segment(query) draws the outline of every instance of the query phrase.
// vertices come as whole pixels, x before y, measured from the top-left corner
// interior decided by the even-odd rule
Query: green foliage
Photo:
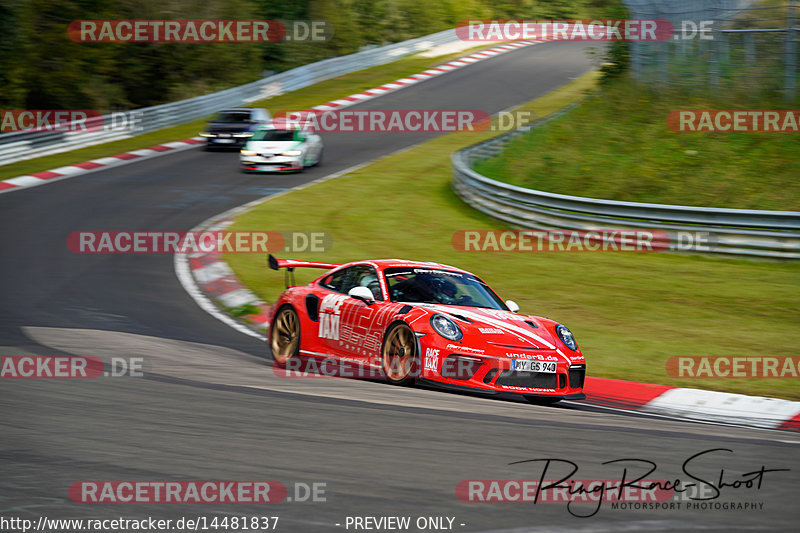
[[[476,165],[476,170],[490,177],[524,187],[564,194],[627,201],[753,209],[800,210],[800,140],[796,134],[778,133],[678,133],[669,129],[666,120],[671,111],[685,109],[778,109],[783,107],[779,95],[742,91],[717,94],[690,94],[681,88],[654,88],[622,78],[609,84],[598,98],[592,98],[562,117],[515,140],[499,155]]]
[[[251,303],[248,303],[243,305],[235,307],[231,307],[225,308],[225,312],[236,318],[247,317],[251,315],[256,315],[261,312],[260,308],[255,305]]]
[[[605,84],[614,79],[619,77],[629,69],[631,51],[630,50],[631,44],[627,41],[612,41],[606,48],[602,63],[600,67],[601,77],[601,83]],[[626,19],[630,17],[629,11],[623,5],[608,5],[604,7],[604,16],[610,19]]]
[[[0,107],[8,109],[91,109],[108,110],[148,106],[207,93],[255,80],[269,72],[278,72],[327,58],[356,52],[366,46],[397,42],[453,27],[460,21],[469,18],[533,18],[594,16],[610,4],[619,4],[619,0],[444,0],[430,2],[415,0],[142,0],[5,0],[0,5],[0,29],[4,38],[0,41]],[[106,19],[210,19],[323,20],[333,26],[333,37],[325,42],[308,42],[191,44],[173,43],[82,43],[71,41],[66,29],[71,21]]]

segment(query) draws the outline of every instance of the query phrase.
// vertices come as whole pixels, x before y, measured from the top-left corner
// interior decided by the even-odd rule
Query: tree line
[[[468,18],[577,18],[603,15],[610,8],[621,5],[617,0],[197,0],[0,0],[0,109],[91,109],[108,110],[144,107],[195,96],[250,82],[270,73],[282,71],[327,58],[356,52],[366,46],[389,44],[447,29]],[[99,43],[75,42],[68,37],[67,26],[75,20],[122,20],[216,19],[235,20],[323,20],[333,26],[333,37],[324,42],[223,43],[205,44],[175,43]]]

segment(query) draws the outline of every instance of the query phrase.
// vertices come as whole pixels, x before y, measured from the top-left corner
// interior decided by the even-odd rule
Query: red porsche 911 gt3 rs
[[[396,385],[419,382],[492,394],[510,393],[520,394],[533,403],[553,403],[563,399],[584,399],[583,388],[586,367],[585,360],[571,332],[563,325],[542,317],[518,314],[519,307],[512,301],[503,302],[481,279],[466,271],[441,264],[391,259],[359,261],[342,265],[268,257],[271,269],[286,268],[291,275],[297,267],[320,268],[328,271],[306,286],[290,286],[281,294],[273,309],[267,336],[276,365],[284,368],[291,363],[321,358],[372,369]]]

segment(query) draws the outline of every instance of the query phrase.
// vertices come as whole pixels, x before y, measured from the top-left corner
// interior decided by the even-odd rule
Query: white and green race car
[[[322,158],[323,146],[320,136],[312,132],[299,129],[279,128],[272,126],[264,126],[255,131],[240,151],[240,159],[243,171],[248,172],[280,172],[301,171],[306,167],[313,166],[319,164]]]

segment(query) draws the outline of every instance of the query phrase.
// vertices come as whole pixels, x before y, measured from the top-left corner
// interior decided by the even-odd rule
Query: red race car
[[[295,367],[302,362],[319,368],[320,359],[376,372],[394,384],[422,383],[492,394],[510,393],[520,394],[533,403],[553,403],[563,399],[584,399],[585,359],[570,331],[563,325],[542,317],[518,314],[519,307],[512,301],[503,302],[487,284],[469,272],[443,264],[390,259],[353,262],[342,265],[268,257],[271,269],[287,268],[286,278],[293,280],[294,268],[322,268],[327,272],[306,286],[287,286],[273,308],[267,337],[277,368]]]

